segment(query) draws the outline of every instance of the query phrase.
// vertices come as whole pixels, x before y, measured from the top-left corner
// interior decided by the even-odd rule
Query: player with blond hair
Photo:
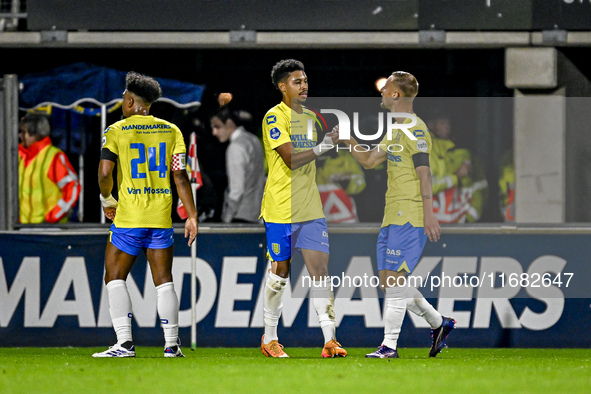
[[[429,353],[429,357],[435,357],[445,345],[446,339],[456,323],[452,318],[444,317],[431,306],[416,288],[407,285],[405,279],[414,269],[418,263],[427,239],[435,243],[439,239],[441,230],[433,211],[431,174],[429,164],[429,154],[431,150],[431,137],[426,125],[413,111],[413,101],[418,92],[418,83],[414,75],[398,70],[392,74],[381,89],[382,107],[400,115],[396,119],[398,123],[406,124],[411,123],[414,117],[416,125],[406,127],[414,136],[414,141],[400,129],[394,130],[389,141],[387,134],[378,146],[370,151],[354,148],[359,143],[353,138],[342,141],[349,147],[352,154],[365,169],[372,169],[387,160],[388,187],[386,192],[384,217],[377,244],[377,257],[380,285],[385,294],[384,339],[381,346],[374,352],[365,356],[369,358],[398,358],[397,342],[407,308],[412,312],[424,318],[432,328],[432,346]],[[387,148],[391,143],[404,148],[391,151]]]

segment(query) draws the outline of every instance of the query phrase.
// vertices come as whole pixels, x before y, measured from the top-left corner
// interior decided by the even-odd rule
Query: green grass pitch
[[[0,393],[48,393],[213,392],[241,393],[246,392],[362,392],[489,393],[518,392],[537,393],[546,392],[591,393],[591,349],[446,349],[436,358],[428,358],[428,349],[400,348],[401,359],[366,359],[363,355],[376,349],[350,348],[348,357],[339,359],[321,359],[320,348],[285,348],[291,359],[271,359],[263,356],[257,348],[199,348],[194,351],[184,347],[185,358],[164,359],[161,348],[137,346],[137,358],[119,359],[95,359],[90,355],[105,348],[0,348]]]

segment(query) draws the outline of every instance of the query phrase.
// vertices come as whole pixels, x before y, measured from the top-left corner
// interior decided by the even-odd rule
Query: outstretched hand
[[[327,137],[331,139],[332,142],[335,146],[338,145],[339,140],[338,139],[338,132],[332,131],[325,135],[325,139]]]
[[[195,241],[198,231],[198,226],[196,218],[188,218],[185,223],[185,238],[189,238],[188,242],[188,246],[191,246],[194,241]]]
[[[339,140],[339,125],[336,125],[329,134],[328,132],[326,136],[330,136],[332,140],[335,145],[342,141]]]

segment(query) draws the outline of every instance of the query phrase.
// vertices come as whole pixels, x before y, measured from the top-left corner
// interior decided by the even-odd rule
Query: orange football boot
[[[261,353],[267,357],[275,357],[284,358],[289,357],[283,350],[283,345],[279,344],[277,340],[273,340],[268,344],[264,344],[264,334],[261,341]]]
[[[325,345],[322,351],[322,356],[323,358],[346,357],[347,355],[347,351],[341,347],[341,344],[339,343],[334,339],[333,339],[328,342]]]

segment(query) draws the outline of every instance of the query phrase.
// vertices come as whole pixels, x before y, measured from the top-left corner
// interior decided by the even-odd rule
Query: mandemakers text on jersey
[[[161,129],[171,129],[171,126],[167,124],[162,124],[158,123],[160,124],[146,124],[148,125],[136,124],[124,125],[121,130],[129,130],[133,129],[140,130]]]

